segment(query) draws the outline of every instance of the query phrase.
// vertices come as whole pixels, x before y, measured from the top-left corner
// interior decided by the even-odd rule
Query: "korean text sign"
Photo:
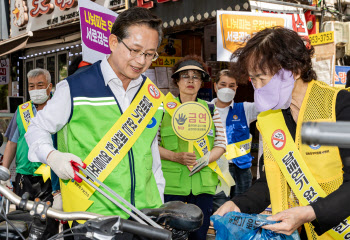
[[[9,83],[9,77],[10,79],[9,70],[10,70],[9,65],[9,59],[7,58],[8,59],[4,59],[0,60],[0,85],[4,85]]]
[[[106,54],[110,54],[109,42],[109,38],[112,27],[114,22],[117,17],[116,13],[97,4],[90,1],[79,1],[80,22],[81,26],[81,33],[83,56],[83,60],[87,62],[93,63],[97,61],[102,59]]]
[[[237,48],[241,47],[244,42],[250,38],[256,33],[266,28],[277,26],[283,26],[287,28],[292,29],[292,21],[291,16],[283,14],[275,14],[259,13],[227,11],[218,11],[217,16],[217,61],[230,61],[230,56]]]

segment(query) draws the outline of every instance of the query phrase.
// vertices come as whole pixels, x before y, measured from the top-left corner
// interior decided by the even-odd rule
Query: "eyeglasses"
[[[182,79],[186,82],[188,82],[192,77],[193,82],[198,82],[202,81],[201,77],[198,75],[194,75],[191,77],[187,74],[181,74],[180,77]]]
[[[149,61],[153,61],[157,60],[157,59],[159,56],[157,52],[151,54],[149,53],[145,53],[140,50],[137,50],[129,48],[119,37],[117,37],[118,41],[120,41],[130,52],[131,57],[135,58],[143,56],[145,56],[145,59]]]

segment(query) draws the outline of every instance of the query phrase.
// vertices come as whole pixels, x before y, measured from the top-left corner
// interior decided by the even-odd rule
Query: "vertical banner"
[[[118,15],[118,14],[104,7],[90,1],[79,1],[79,9],[81,29],[82,48],[83,56],[83,61],[93,63],[99,60],[103,59],[104,56],[111,53],[109,47],[109,38],[112,27],[114,22]]]
[[[256,33],[263,29],[272,27],[277,26],[282,26],[293,30],[292,23],[292,18],[290,15],[282,14],[254,13],[249,12],[229,11],[217,11],[217,61],[230,61],[230,57],[232,53],[238,48],[242,46],[245,41],[250,38]]]
[[[9,63],[9,59],[7,58],[8,59],[4,59],[0,60],[0,85],[4,85],[9,83],[9,77],[10,79],[9,70],[10,70]]]

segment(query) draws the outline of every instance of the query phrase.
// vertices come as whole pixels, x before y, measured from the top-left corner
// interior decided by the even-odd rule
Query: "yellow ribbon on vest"
[[[20,105],[19,108],[19,113],[21,117],[22,122],[25,130],[26,133],[29,125],[30,125],[30,121],[34,116],[33,110],[32,109],[32,105],[31,101],[29,101],[25,103]]]
[[[99,180],[103,182],[113,170],[121,161],[131,148],[149,123],[163,101],[164,96],[161,92],[152,82],[148,77],[139,92],[136,96],[131,104],[127,109],[111,128],[92,150],[83,162],[87,165],[86,170],[88,171]],[[90,207],[93,201],[88,200],[96,190],[90,186],[85,182],[78,183],[75,181],[69,181],[68,184],[61,183],[63,205],[64,211],[85,211]],[[107,159],[109,163],[106,165],[104,169],[99,169],[99,173],[92,173],[91,169],[95,166],[94,162],[101,159]],[[113,139],[122,137],[124,142],[121,145],[117,145]],[[78,221],[80,224],[86,221]],[[99,186],[96,182],[95,186]]]
[[[19,114],[20,114],[23,126],[24,126],[25,132],[27,132],[28,127],[30,124],[30,120],[34,117],[34,113],[32,107],[33,107],[31,101],[29,101],[19,106]],[[47,181],[47,179],[51,178],[51,173],[49,165],[43,164],[33,173],[40,175],[42,175],[44,183],[45,182]]]
[[[281,110],[268,110],[270,111],[263,112],[258,115],[258,124],[264,141],[277,163],[288,184],[298,198],[300,205],[305,206],[316,201],[320,197],[325,198],[327,195],[318,183],[312,174],[302,157],[285,123],[283,115]],[[346,223],[350,223],[350,216],[347,219],[343,221],[337,226],[327,232],[333,239],[346,239],[345,237],[350,231],[349,225]]]
[[[226,152],[225,157],[228,159],[232,159],[240,157],[250,153],[251,149],[252,137],[246,140],[235,143],[230,144],[226,146]]]
[[[229,192],[230,187],[234,185],[235,184],[233,179],[231,175],[226,173],[229,171],[223,172],[222,172],[216,161],[212,162],[207,166],[210,167],[216,174],[217,172],[221,185],[221,189],[226,192],[225,193]],[[164,109],[168,112],[170,116],[174,116],[173,115],[176,110],[181,104],[180,102],[175,99],[174,99],[173,95],[169,92],[164,99]],[[209,152],[210,151],[209,140],[207,136],[199,140],[193,142],[196,149],[202,158],[204,154],[203,150],[207,148]],[[201,148],[199,144],[200,143],[205,141],[205,144],[201,144],[202,146]]]

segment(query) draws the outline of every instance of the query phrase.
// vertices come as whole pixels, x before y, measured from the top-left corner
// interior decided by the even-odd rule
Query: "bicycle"
[[[158,226],[151,226],[142,221],[144,223],[123,219],[118,216],[103,216],[98,214],[86,212],[64,212],[50,208],[51,202],[41,202],[38,198],[33,201],[29,201],[25,193],[21,198],[4,186],[0,185],[0,194],[21,209],[28,211],[33,218],[33,222],[27,232],[24,223],[17,223],[16,227],[7,217],[0,212],[0,214],[10,226],[7,236],[12,235],[8,240],[17,239],[41,239],[45,226],[47,217],[65,221],[82,220],[87,220],[85,223],[64,231],[50,238],[52,240],[68,236],[79,236],[83,239],[113,239],[119,234],[126,232],[139,236],[151,239],[167,240],[169,239],[184,240],[188,238],[188,233],[199,229],[202,224],[203,218],[203,213],[197,206],[190,204],[186,204],[178,201],[166,203],[159,208],[155,209],[143,209],[139,216],[143,218],[147,216],[152,219],[145,220],[149,223],[155,221]],[[8,176],[4,173],[0,166],[0,180],[8,179]],[[0,232],[5,230],[5,226],[0,226]]]

